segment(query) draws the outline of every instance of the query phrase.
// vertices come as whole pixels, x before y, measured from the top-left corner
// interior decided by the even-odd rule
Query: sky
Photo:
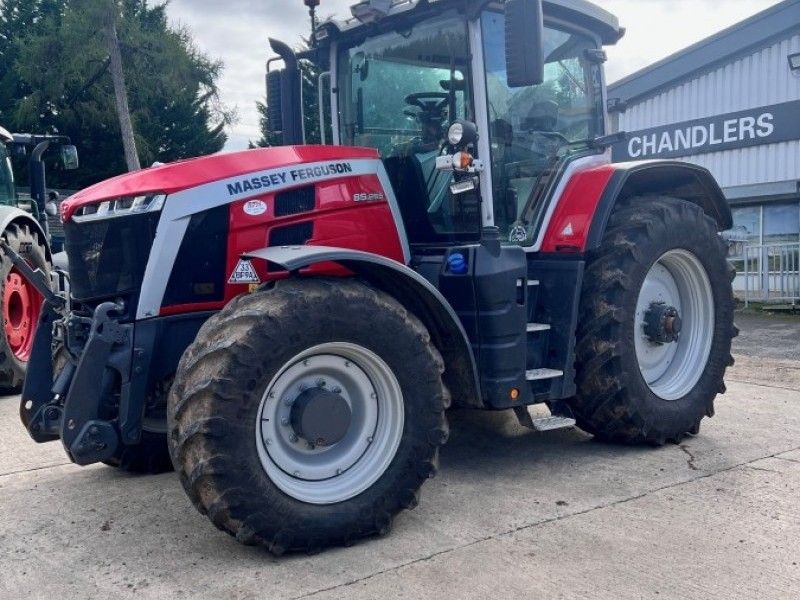
[[[302,36],[308,36],[309,23],[307,10],[302,0],[169,0],[168,12],[172,25],[187,27],[193,34],[197,47],[211,57],[223,61],[225,68],[219,83],[222,103],[237,112],[237,122],[228,129],[229,139],[226,150],[246,149],[248,141],[259,138],[259,118],[254,103],[264,97],[265,62],[270,56],[267,39],[273,36],[294,46],[300,44]],[[617,80],[773,5],[780,0],[603,0],[596,3],[618,16],[628,33],[617,46],[608,48],[609,61],[606,65],[609,83]],[[357,0],[321,0],[320,16],[349,17],[349,6]]]

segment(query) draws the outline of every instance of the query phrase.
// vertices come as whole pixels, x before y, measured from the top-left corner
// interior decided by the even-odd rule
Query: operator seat
[[[409,239],[413,243],[433,243],[441,238],[433,224],[442,213],[441,208],[448,201],[450,192],[449,187],[452,178],[451,174],[436,169],[436,158],[439,154],[444,134],[445,112],[432,106],[427,110],[422,110],[418,113],[406,113],[414,116],[421,125],[422,135],[396,150],[393,155],[384,161],[390,179],[397,195]]]

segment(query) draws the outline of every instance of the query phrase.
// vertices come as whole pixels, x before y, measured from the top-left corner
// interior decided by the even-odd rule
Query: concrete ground
[[[384,598],[747,598],[799,598],[800,587],[800,319],[776,319],[742,315],[743,336],[736,343],[737,364],[730,375],[727,395],[719,398],[716,418],[705,422],[702,434],[680,445],[655,449],[606,446],[575,430],[535,434],[520,429],[508,415],[452,414],[452,441],[443,451],[440,476],[425,486],[420,507],[399,517],[390,536],[313,556],[275,558],[261,550],[243,547],[217,530],[191,507],[174,476],[134,477],[103,467],[80,468],[66,463],[60,444],[38,446],[29,440],[17,420],[18,397],[0,398],[0,598]]]

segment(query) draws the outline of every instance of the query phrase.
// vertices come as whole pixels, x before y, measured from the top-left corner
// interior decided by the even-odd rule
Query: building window
[[[729,258],[738,272],[743,273],[745,269],[744,263],[746,248],[750,246],[758,246],[761,242],[761,236],[762,206],[751,206],[732,209],[734,228],[724,233],[724,237],[729,241]],[[752,271],[758,266],[751,257],[748,271]]]
[[[763,244],[767,245],[791,243],[797,243],[800,239],[800,204],[796,203],[786,204],[769,205],[764,207],[764,225]]]
[[[738,207],[733,209],[734,227],[723,235],[729,243],[729,259],[739,275],[734,283],[734,288],[740,291],[744,289],[763,292],[766,299],[777,293],[785,295],[786,285],[797,286],[798,270],[800,266],[800,202],[768,204],[758,206]]]

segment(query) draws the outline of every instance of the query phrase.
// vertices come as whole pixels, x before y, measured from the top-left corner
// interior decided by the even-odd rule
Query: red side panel
[[[616,168],[612,165],[604,165],[579,172],[573,176],[567,185],[551,220],[542,245],[541,252],[548,253],[580,253],[585,251],[589,230],[600,200]]]
[[[332,246],[371,252],[404,263],[403,249],[397,228],[383,189],[377,176],[367,175],[338,180],[318,183],[316,187],[316,207],[312,212],[280,217],[275,216],[275,194],[265,194],[257,198],[266,204],[267,209],[262,215],[252,215],[245,211],[245,205],[255,199],[233,202],[230,206],[230,225],[226,263],[227,278],[233,273],[242,254],[268,246],[273,231],[310,222],[314,229],[308,245]],[[220,309],[236,296],[248,291],[249,284],[226,284],[224,300],[216,303],[170,306],[161,308],[161,315]],[[341,276],[349,274],[340,266],[330,262],[311,266],[307,271],[316,275]],[[261,282],[284,278],[285,272],[269,272],[266,264],[261,261],[252,261]],[[374,199],[365,201],[355,201],[356,197]]]

